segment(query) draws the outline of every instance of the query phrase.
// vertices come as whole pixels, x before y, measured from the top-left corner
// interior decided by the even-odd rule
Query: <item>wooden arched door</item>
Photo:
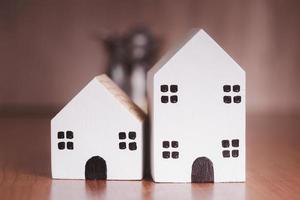
[[[107,176],[107,168],[105,160],[102,157],[98,156],[93,156],[86,162],[85,169],[85,178],[89,180],[106,180]]]
[[[210,159],[209,159],[205,157],[198,157],[193,163],[192,167],[191,180],[192,182],[197,183],[205,183],[214,182],[214,173],[213,164]]]

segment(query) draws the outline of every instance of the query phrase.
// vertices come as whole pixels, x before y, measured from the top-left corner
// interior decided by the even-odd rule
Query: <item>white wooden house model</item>
[[[132,102],[126,94],[122,91],[105,75],[101,75],[96,77],[57,114],[51,121],[51,155],[52,177],[59,179],[98,179],[121,180],[140,180],[143,176],[143,123],[146,115]]]
[[[196,30],[189,35],[186,40],[182,42],[180,46],[161,59],[148,73],[147,81],[148,99],[150,107],[151,137],[151,164],[152,176],[155,182],[245,182],[245,83],[245,72],[204,30]]]

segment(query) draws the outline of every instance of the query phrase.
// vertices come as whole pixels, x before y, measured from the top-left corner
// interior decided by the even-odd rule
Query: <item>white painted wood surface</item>
[[[214,182],[240,182],[245,181],[245,156],[246,152],[245,133],[245,106],[246,98],[245,73],[241,67],[203,30],[195,30],[176,48],[172,50],[148,72],[147,82],[148,98],[150,114],[151,128],[151,166],[152,176],[155,182],[191,182],[191,177],[192,165],[196,158],[201,157],[207,157],[212,161],[214,169]],[[178,103],[164,103],[160,102],[163,95],[169,96],[174,95],[178,95]],[[236,103],[233,102],[228,104],[223,102],[223,96],[241,96],[241,103]],[[178,159],[169,158],[165,160],[162,156],[162,151],[178,151],[179,155]],[[178,85],[178,92],[174,93],[170,92],[170,86],[168,92],[161,92],[160,85]],[[162,141],[178,141],[180,147],[176,148],[163,148]],[[233,92],[231,86],[231,92],[223,92],[223,85],[240,85],[240,92]],[[226,148],[222,148],[222,140],[230,140],[230,147]],[[231,141],[234,139],[239,139],[239,147],[232,147]],[[222,151],[230,150],[230,158],[223,158]],[[239,157],[232,157],[231,150],[239,150]]]
[[[100,156],[106,161],[107,169],[107,180],[141,180],[143,176],[143,123],[146,115],[132,102],[126,94],[122,91],[104,74],[95,78],[60,111],[51,121],[51,157],[52,177],[58,179],[85,179],[85,165],[88,159],[94,156]],[[62,150],[58,150],[58,141],[72,141],[75,149],[71,150],[66,149]],[[56,134],[60,131],[69,131],[73,131],[74,135],[74,139],[58,139]],[[119,142],[124,142],[119,139],[119,132],[126,132],[126,149],[119,149]],[[129,142],[136,142],[137,146],[137,150],[129,150],[128,146]],[[137,137],[133,140],[128,138],[128,132],[135,131]]]

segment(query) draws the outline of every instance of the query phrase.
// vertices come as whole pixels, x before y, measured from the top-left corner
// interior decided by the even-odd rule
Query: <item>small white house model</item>
[[[126,94],[122,91],[105,75],[97,76],[57,114],[51,121],[51,155],[52,177],[58,179],[97,179],[120,180],[140,180],[143,176],[143,123],[146,115],[132,102]]]
[[[180,46],[157,63],[148,73],[147,81],[148,99],[150,107],[151,137],[151,166],[152,176],[155,182],[245,182],[245,72],[204,30],[198,30],[191,33],[187,39]]]

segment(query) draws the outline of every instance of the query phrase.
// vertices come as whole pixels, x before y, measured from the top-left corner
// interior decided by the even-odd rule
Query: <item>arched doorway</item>
[[[107,168],[105,160],[99,156],[93,156],[86,162],[85,169],[85,178],[89,180],[106,180],[107,176]]]
[[[192,182],[197,183],[205,183],[214,182],[214,173],[213,164],[210,159],[209,159],[205,157],[198,157],[193,163],[192,167],[191,180]]]

